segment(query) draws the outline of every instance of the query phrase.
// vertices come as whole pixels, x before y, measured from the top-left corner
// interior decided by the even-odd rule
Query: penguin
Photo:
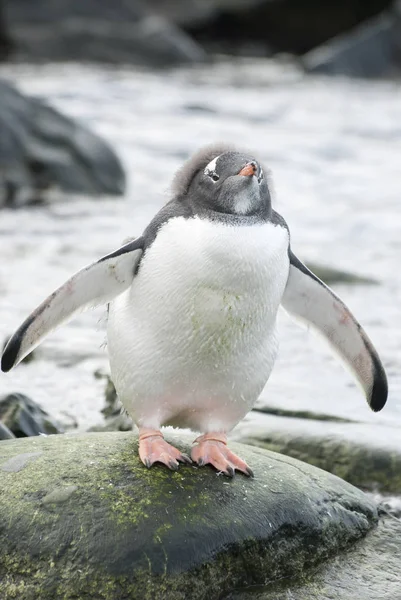
[[[42,341],[45,336],[79,311],[102,304],[108,304],[107,340],[112,379],[122,404],[139,429],[139,457],[147,468],[158,462],[176,471],[180,463],[210,464],[218,471],[232,477],[236,470],[252,477],[251,467],[227,447],[227,435],[252,408],[270,376],[278,349],[276,322],[280,306],[297,319],[305,322],[323,335],[360,384],[372,411],[380,411],[386,403],[388,390],[385,371],[372,342],[341,299],[303,264],[291,250],[289,227],[284,218],[273,209],[271,198],[272,185],[270,173],[252,155],[224,145],[215,145],[200,149],[178,172],[173,180],[171,200],[159,211],[140,236],[79,271],[45,300],[23,323],[9,341],[2,356],[1,369],[6,372],[15,366]],[[164,439],[161,427],[171,425],[199,432],[189,457]]]

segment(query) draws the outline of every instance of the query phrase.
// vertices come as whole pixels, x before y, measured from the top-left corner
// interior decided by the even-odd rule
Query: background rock
[[[208,49],[236,54],[255,54],[267,55],[279,52],[287,52],[300,55],[341,33],[347,31],[389,7],[393,0],[340,0],[336,2],[321,2],[317,0],[271,0],[244,2],[213,0],[207,4],[215,8],[200,22],[194,20],[193,26],[189,22],[185,26],[186,30]],[[170,4],[170,0],[157,3],[162,6]],[[176,5],[187,3],[187,0],[175,1]]]
[[[107,0],[36,0],[34,4],[29,0],[13,0],[6,3],[5,16],[9,34],[15,46],[14,58],[22,60],[73,60],[98,61],[114,63],[143,63],[161,66],[183,62],[204,60],[204,53],[200,46],[174,24],[150,11],[147,3],[140,0],[129,0],[124,2],[112,3]]]
[[[62,427],[51,417],[35,402],[23,394],[15,393],[8,395],[0,400],[0,422],[17,437],[24,437],[37,436],[41,434],[52,434],[63,433]]]
[[[361,77],[392,77],[401,73],[401,2],[397,2],[394,8],[391,12],[381,14],[373,19],[311,51],[303,57],[303,63],[307,71],[313,73],[322,73],[330,75],[343,75]]]
[[[205,59],[204,48],[212,52],[235,54],[264,55],[280,52],[302,54],[380,13],[391,5],[391,0],[341,0],[324,4],[318,0],[187,0],[133,0],[113,4],[106,0],[45,0],[10,0],[4,4],[8,36],[12,41],[15,58],[25,60],[87,60],[117,63],[141,63],[162,66],[186,62],[197,62]]]
[[[1,0],[0,1],[0,61],[5,60],[9,55],[12,50],[13,46],[8,33],[4,15],[4,11],[3,6]]]
[[[0,440],[12,439],[15,437],[11,431],[0,421]]]
[[[38,99],[25,97],[7,82],[0,80],[0,206],[13,207],[36,202],[45,198],[48,191],[55,188],[69,193],[84,193],[90,195],[106,194],[110,195],[123,194],[125,187],[125,176],[120,162],[111,148],[97,136],[83,126],[64,116]]]
[[[101,411],[104,416],[105,421],[89,428],[88,431],[96,432],[123,431],[130,431],[133,427],[133,422],[131,418],[123,407],[121,402],[118,398],[115,387],[109,375],[99,370],[94,373],[96,378],[106,380],[105,391],[105,406]]]
[[[159,465],[149,471],[140,463],[137,453],[137,440],[133,434],[103,433],[5,441],[0,446],[0,574],[4,600],[9,600],[16,592],[20,600],[37,597],[43,600],[58,598],[105,599],[201,600],[225,596],[233,590],[256,584],[272,583],[288,576],[292,580],[321,561],[351,545],[371,529],[377,518],[375,506],[366,495],[335,477],[295,460],[233,443],[233,449],[252,465],[256,479],[218,477],[212,469],[187,466],[174,473]],[[167,438],[188,451],[193,437],[179,434]]]
[[[323,414],[314,415],[301,412],[296,419],[296,413],[290,413],[285,417],[286,411],[270,410],[266,407],[259,411],[253,411],[239,424],[231,435],[233,439],[281,453],[304,461],[331,472],[353,484],[364,489],[401,494],[401,443],[398,427],[391,428],[387,426],[355,422]]]

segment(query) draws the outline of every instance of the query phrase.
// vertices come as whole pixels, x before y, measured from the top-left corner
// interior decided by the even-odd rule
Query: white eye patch
[[[212,178],[213,181],[218,181],[219,177],[219,176],[216,171],[216,167],[217,161],[221,155],[220,155],[216,157],[211,161],[207,165],[204,170],[204,174]]]

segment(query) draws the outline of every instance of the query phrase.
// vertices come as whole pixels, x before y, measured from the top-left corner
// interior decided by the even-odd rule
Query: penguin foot
[[[249,477],[253,477],[253,472],[244,461],[227,448],[227,438],[225,434],[219,433],[208,433],[198,437],[193,443],[198,444],[191,450],[191,459],[200,466],[211,464],[219,471],[230,477],[234,477],[236,469]]]
[[[159,462],[164,464],[172,470],[178,470],[179,462],[190,464],[192,461],[187,455],[182,453],[163,439],[163,435],[160,431],[147,428],[140,428],[139,433],[139,455],[141,460],[146,467],[150,468],[154,463]]]

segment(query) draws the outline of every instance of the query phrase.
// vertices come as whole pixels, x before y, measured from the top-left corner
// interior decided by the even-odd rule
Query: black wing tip
[[[370,397],[369,404],[372,411],[377,412],[381,411],[385,405],[387,401],[388,395],[388,384],[386,375],[384,370],[380,365],[381,369],[375,371],[373,387]]]
[[[6,346],[1,359],[1,370],[4,372],[9,372],[15,365],[19,350],[21,346],[21,341],[18,337],[16,338],[12,337]]]

